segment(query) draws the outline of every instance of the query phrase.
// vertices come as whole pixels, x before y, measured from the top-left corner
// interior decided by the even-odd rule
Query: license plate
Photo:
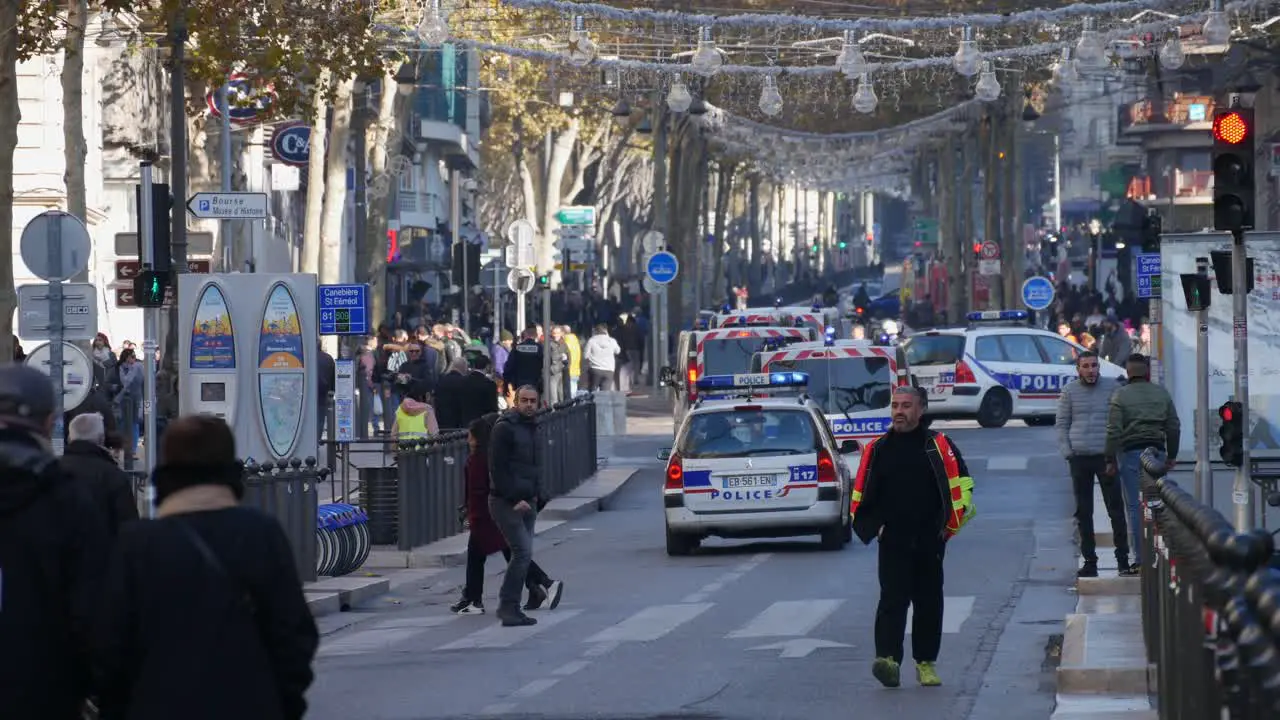
[[[924,377],[918,376],[917,378],[920,385],[924,387],[933,387],[936,383],[937,379],[933,377]]]
[[[724,477],[723,488],[743,488],[766,487],[776,486],[778,478],[774,475],[741,475]]]

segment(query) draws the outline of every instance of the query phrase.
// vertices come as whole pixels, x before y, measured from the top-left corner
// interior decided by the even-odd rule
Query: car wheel
[[[668,529],[666,530],[666,551],[668,555],[673,557],[690,555],[696,550],[700,543],[700,538],[690,535],[675,533]]]
[[[820,541],[822,550],[827,551],[837,551],[843,549],[846,543],[845,536],[846,536],[845,525],[843,522],[823,529],[820,534]]]
[[[982,428],[999,428],[1004,426],[1010,418],[1012,407],[1012,399],[1008,392],[1001,388],[993,388],[984,395],[977,414],[977,421]]]
[[[852,542],[853,536],[852,522],[847,513],[843,525],[842,537],[843,535],[843,542],[847,544]]]

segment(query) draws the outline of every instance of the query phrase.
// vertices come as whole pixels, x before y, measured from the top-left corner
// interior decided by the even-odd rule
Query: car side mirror
[[[860,443],[856,440],[848,439],[841,442],[839,448],[839,452],[842,454],[852,454],[860,451],[861,447]]]
[[[672,448],[668,448],[659,449],[656,456],[658,460],[664,461],[668,461],[672,454]]]
[[[1280,508],[1280,492],[1273,492],[1268,495],[1267,500],[1268,505],[1272,507],[1276,507]]]

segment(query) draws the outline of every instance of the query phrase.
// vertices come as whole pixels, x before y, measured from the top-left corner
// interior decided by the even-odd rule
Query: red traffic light
[[[1219,408],[1219,413],[1220,417],[1224,423],[1231,423],[1236,417],[1236,415],[1239,410],[1239,403],[1232,401],[1228,401]]]
[[[1221,418],[1226,422],[1231,422],[1234,414],[1232,409],[1229,407],[1223,407],[1220,411]]]
[[[1234,145],[1240,144],[1249,138],[1251,131],[1250,123],[1243,113],[1234,110],[1215,115],[1213,123],[1213,135],[1216,141]]]
[[[973,252],[976,254],[980,254],[982,247],[982,243],[973,243]]]

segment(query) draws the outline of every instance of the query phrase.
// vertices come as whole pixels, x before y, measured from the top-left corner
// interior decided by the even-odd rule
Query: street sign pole
[[[225,194],[232,191],[231,119],[229,109],[229,83],[224,83],[217,92],[217,104],[221,120],[220,149],[221,169],[221,189]],[[235,269],[233,265],[234,259],[232,244],[232,220],[224,219],[219,222],[219,231],[222,248],[222,271],[231,271]]]
[[[462,275],[460,286],[462,297],[462,321],[463,329],[469,336],[471,329],[470,324],[468,274],[468,249],[460,243],[461,209],[460,189],[461,175],[458,170],[452,170],[450,177],[450,222],[452,237],[452,246],[455,252],[461,253],[461,271]]]
[[[56,454],[61,455],[64,445],[65,430],[64,423],[64,358],[63,354],[64,316],[62,285],[60,280],[51,279],[48,286],[50,315],[50,376],[53,386],[55,402],[55,420],[53,428],[52,442]],[[49,266],[53,268],[60,267],[62,259],[62,235],[60,222],[49,222],[47,233]]]
[[[143,417],[144,421],[144,468],[148,473],[155,469],[157,456],[156,393],[156,359],[159,308],[145,307],[143,311],[144,321],[143,339],[144,389]],[[142,255],[140,259],[143,269],[148,270],[153,267],[154,257],[152,214],[152,164],[144,161],[140,167],[141,191],[141,206],[139,214],[139,233],[141,240]],[[155,518],[154,486],[148,483],[146,504],[148,517]],[[185,252],[182,257],[175,257],[175,270],[186,268]],[[130,437],[126,429],[125,438]]]
[[[1212,504],[1214,486],[1209,451],[1211,426],[1210,407],[1210,378],[1208,328],[1209,307],[1205,304],[1197,313],[1196,364],[1197,390],[1196,429],[1196,462],[1195,471],[1196,479],[1195,488],[1197,500]],[[1208,278],[1209,259],[1205,257],[1196,257],[1196,273],[1202,277]]]
[[[1235,471],[1232,498],[1234,513],[1234,525],[1237,532],[1247,532],[1253,527],[1252,508],[1252,490],[1250,482],[1250,431],[1248,361],[1248,339],[1247,322],[1250,279],[1248,275],[1244,230],[1233,231],[1232,263],[1233,332],[1235,361],[1234,398],[1239,403],[1245,435],[1241,462]]]
[[[551,326],[551,289],[545,286],[542,290],[542,323],[544,331],[543,348],[543,397],[549,402],[551,395],[551,339],[552,335]]]
[[[494,282],[492,316],[492,344],[495,345],[500,342],[501,324],[501,293],[499,285],[500,279],[500,270],[501,266],[495,258],[493,263],[494,269]]]

